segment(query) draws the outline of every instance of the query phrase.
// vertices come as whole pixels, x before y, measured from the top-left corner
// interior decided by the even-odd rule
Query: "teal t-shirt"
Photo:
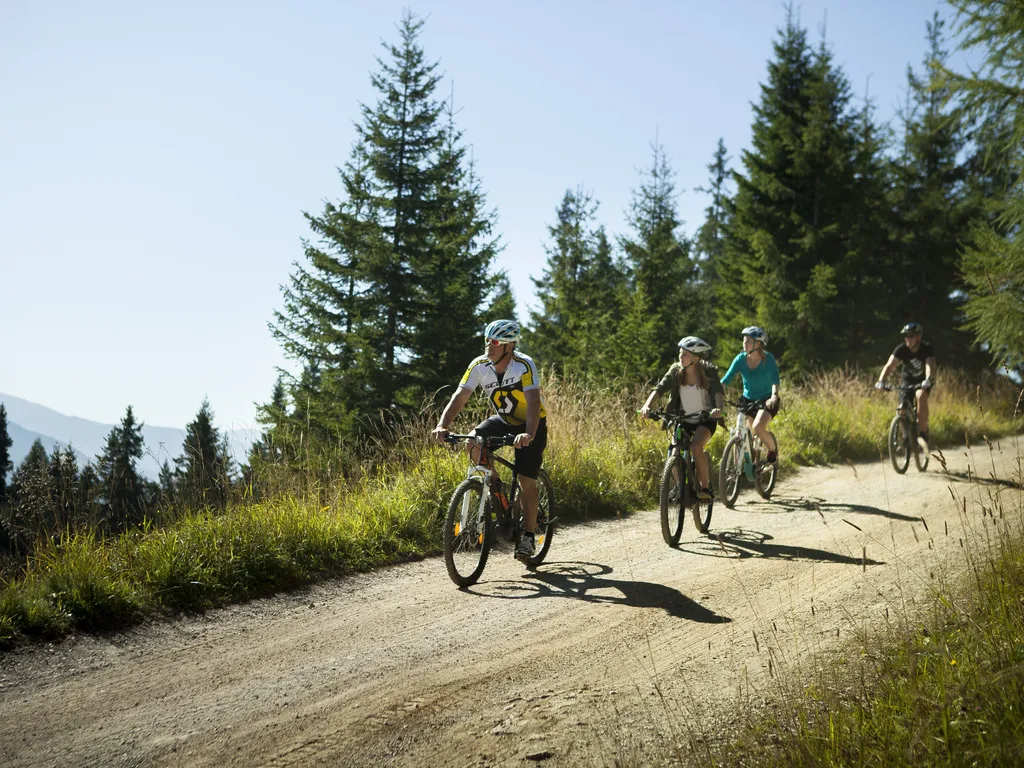
[[[750,400],[764,400],[772,396],[772,385],[780,385],[778,365],[773,355],[769,352],[764,352],[764,359],[756,368],[752,369],[747,364],[745,352],[741,352],[735,357],[726,373],[721,380],[723,386],[727,385],[737,373],[742,377],[743,385],[743,396]]]

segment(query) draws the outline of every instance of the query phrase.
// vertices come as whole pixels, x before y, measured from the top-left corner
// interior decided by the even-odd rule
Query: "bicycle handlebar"
[[[710,411],[704,410],[687,414],[680,414],[668,415],[666,411],[650,410],[647,417],[653,420],[661,420],[667,423],[675,421],[705,421],[711,419]]]
[[[452,444],[464,442],[472,442],[485,447],[491,449],[514,445],[516,435],[490,436],[484,436],[476,435],[447,433],[444,437],[444,441]]]
[[[884,383],[881,388],[884,391],[890,392],[893,391],[915,391],[922,388],[922,383],[915,384],[894,386]]]

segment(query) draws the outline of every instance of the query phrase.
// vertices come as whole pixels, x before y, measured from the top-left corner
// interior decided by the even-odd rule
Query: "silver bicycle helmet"
[[[700,338],[693,336],[687,336],[678,341],[678,347],[687,350],[696,355],[701,356],[711,351],[712,347]]]
[[[519,323],[514,320],[504,319],[501,319],[490,322],[486,327],[484,333],[485,340],[493,340],[505,343],[517,342],[520,340],[521,330]]]

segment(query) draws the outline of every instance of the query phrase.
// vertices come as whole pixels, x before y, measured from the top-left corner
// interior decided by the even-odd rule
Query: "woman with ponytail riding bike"
[[[715,366],[703,358],[712,350],[709,344],[694,336],[686,336],[678,342],[679,360],[670,367],[657,386],[650,394],[640,411],[643,416],[647,417],[655,400],[666,392],[670,392],[670,399],[666,414],[709,412],[710,417],[699,423],[689,447],[694,457],[699,488],[696,497],[701,501],[709,501],[712,497],[710,486],[710,464],[705,455],[705,447],[717,428],[717,420],[721,419],[724,391]]]
[[[768,428],[773,417],[777,414],[781,404],[779,397],[780,377],[777,363],[773,355],[764,348],[768,342],[768,335],[761,327],[749,326],[742,330],[743,351],[736,356],[720,382],[724,388],[737,374],[741,376],[743,384],[743,394],[737,404],[740,411],[745,414],[753,432],[761,441],[768,452],[765,461],[772,463],[777,462],[777,445]]]

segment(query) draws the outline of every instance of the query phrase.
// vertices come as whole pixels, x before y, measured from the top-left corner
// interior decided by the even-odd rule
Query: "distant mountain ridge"
[[[115,425],[102,423],[63,414],[49,408],[15,396],[0,393],[0,401],[6,407],[9,431],[12,438],[11,458],[16,468],[24,458],[36,438],[40,438],[48,453],[52,453],[54,444],[71,444],[81,464],[102,452],[108,435]],[[171,462],[181,454],[185,435],[185,429],[150,426],[144,423],[142,430],[145,454],[139,463],[139,471],[150,479],[157,479],[162,463],[166,460]],[[254,437],[248,430],[220,430],[226,432],[229,442],[229,449],[235,461],[244,461]]]

